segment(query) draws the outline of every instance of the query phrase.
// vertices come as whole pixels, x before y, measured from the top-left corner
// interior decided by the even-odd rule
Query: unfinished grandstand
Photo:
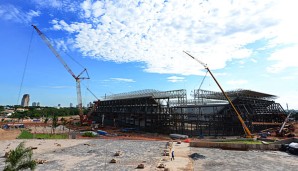
[[[120,127],[127,127],[150,132],[156,132],[165,134],[172,133],[178,133],[196,137],[199,136],[225,136],[244,135],[243,129],[233,109],[221,92],[217,92],[204,90],[194,90],[192,94],[193,99],[187,99],[187,94],[186,90],[159,91],[150,89],[145,90],[119,94],[108,96],[103,100],[96,102],[96,108],[92,115],[92,120],[105,125],[110,125]],[[267,128],[280,126],[286,116],[285,112],[280,104],[274,102],[276,96],[249,90],[237,90],[226,92],[248,127],[254,133]]]

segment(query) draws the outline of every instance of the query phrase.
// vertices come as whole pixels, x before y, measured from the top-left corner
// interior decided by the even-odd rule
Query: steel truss
[[[177,133],[186,134],[190,136],[218,136],[241,135],[244,133],[240,123],[230,105],[225,101],[223,97],[219,92],[215,92],[203,90],[194,90],[194,100],[187,101],[186,94],[186,90],[181,90],[166,91],[148,90],[138,91],[127,93],[123,93],[111,96],[100,102],[92,116],[94,120],[100,123],[104,117],[104,124],[112,125],[120,127],[131,127],[150,132],[157,132],[166,134],[171,133]],[[275,98],[275,96],[263,93],[255,92],[248,90],[237,90],[228,92],[235,106],[242,116],[250,130],[254,132],[270,127],[274,126],[278,123],[282,123],[285,117],[285,112],[279,104],[270,99]]]

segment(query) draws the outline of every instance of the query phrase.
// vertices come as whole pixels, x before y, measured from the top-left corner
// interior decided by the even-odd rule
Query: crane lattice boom
[[[80,120],[82,124],[84,119],[83,115],[82,102],[81,92],[80,81],[83,79],[90,79],[86,67],[77,77],[74,73],[69,67],[60,55],[52,45],[46,36],[34,25],[32,25],[35,30],[36,30],[38,34],[46,44],[49,48],[54,54],[56,57],[61,63],[64,67],[72,76],[75,79],[76,83],[77,99],[79,111],[80,119]],[[87,77],[81,77],[83,73],[86,73],[87,75]]]
[[[230,104],[235,112],[239,120],[240,121],[245,133],[247,137],[252,138],[252,135],[250,131],[243,120],[240,114],[230,99],[224,91],[217,80],[212,73],[207,65],[208,64],[206,64],[199,60],[194,57],[188,53],[184,51],[184,53],[185,53],[193,59],[200,63],[200,64],[204,66],[204,67],[210,74],[220,89],[223,94]]]

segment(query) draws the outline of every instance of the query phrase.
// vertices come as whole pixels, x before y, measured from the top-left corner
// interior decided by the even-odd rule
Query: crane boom
[[[49,48],[54,54],[57,58],[63,65],[70,74],[75,78],[76,78],[75,74],[72,71],[68,66],[65,61],[64,61],[60,55],[52,45],[45,35],[34,25],[32,25],[37,32],[38,34],[46,44]]]
[[[220,85],[216,78],[214,77],[213,73],[212,73],[207,65],[208,64],[206,64],[199,60],[194,57],[188,53],[184,51],[183,52],[185,53],[193,59],[200,63],[202,65],[203,65],[205,69],[209,72],[211,76],[214,80],[220,89],[222,93],[228,101],[232,107],[236,114],[239,120],[240,121],[245,133],[247,137],[251,138],[253,137],[250,131],[243,120],[240,114],[232,102],[223,89]]]
[[[83,79],[89,79],[89,77],[86,67],[77,77],[74,73],[69,67],[60,55],[52,45],[48,39],[37,27],[38,26],[32,25],[35,30],[36,30],[38,34],[41,38],[46,44],[56,57],[62,64],[64,67],[72,76],[76,81],[76,82],[77,100],[78,104],[80,119],[80,120],[82,124],[84,119],[83,115],[82,102],[81,92],[80,81]],[[85,72],[87,75],[87,77],[81,77],[81,75]]]

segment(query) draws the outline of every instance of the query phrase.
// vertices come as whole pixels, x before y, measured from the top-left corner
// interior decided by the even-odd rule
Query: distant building
[[[36,106],[40,106],[40,102],[37,102]]]
[[[73,106],[73,103],[70,103],[70,108],[74,107]]]
[[[21,102],[21,106],[26,107],[30,106],[29,105],[29,103],[30,99],[29,94],[24,94]]]
[[[33,107],[37,106],[37,104],[38,103],[34,102],[32,104]]]
[[[87,105],[88,109],[90,107],[93,107],[93,103],[91,102],[90,101]]]

